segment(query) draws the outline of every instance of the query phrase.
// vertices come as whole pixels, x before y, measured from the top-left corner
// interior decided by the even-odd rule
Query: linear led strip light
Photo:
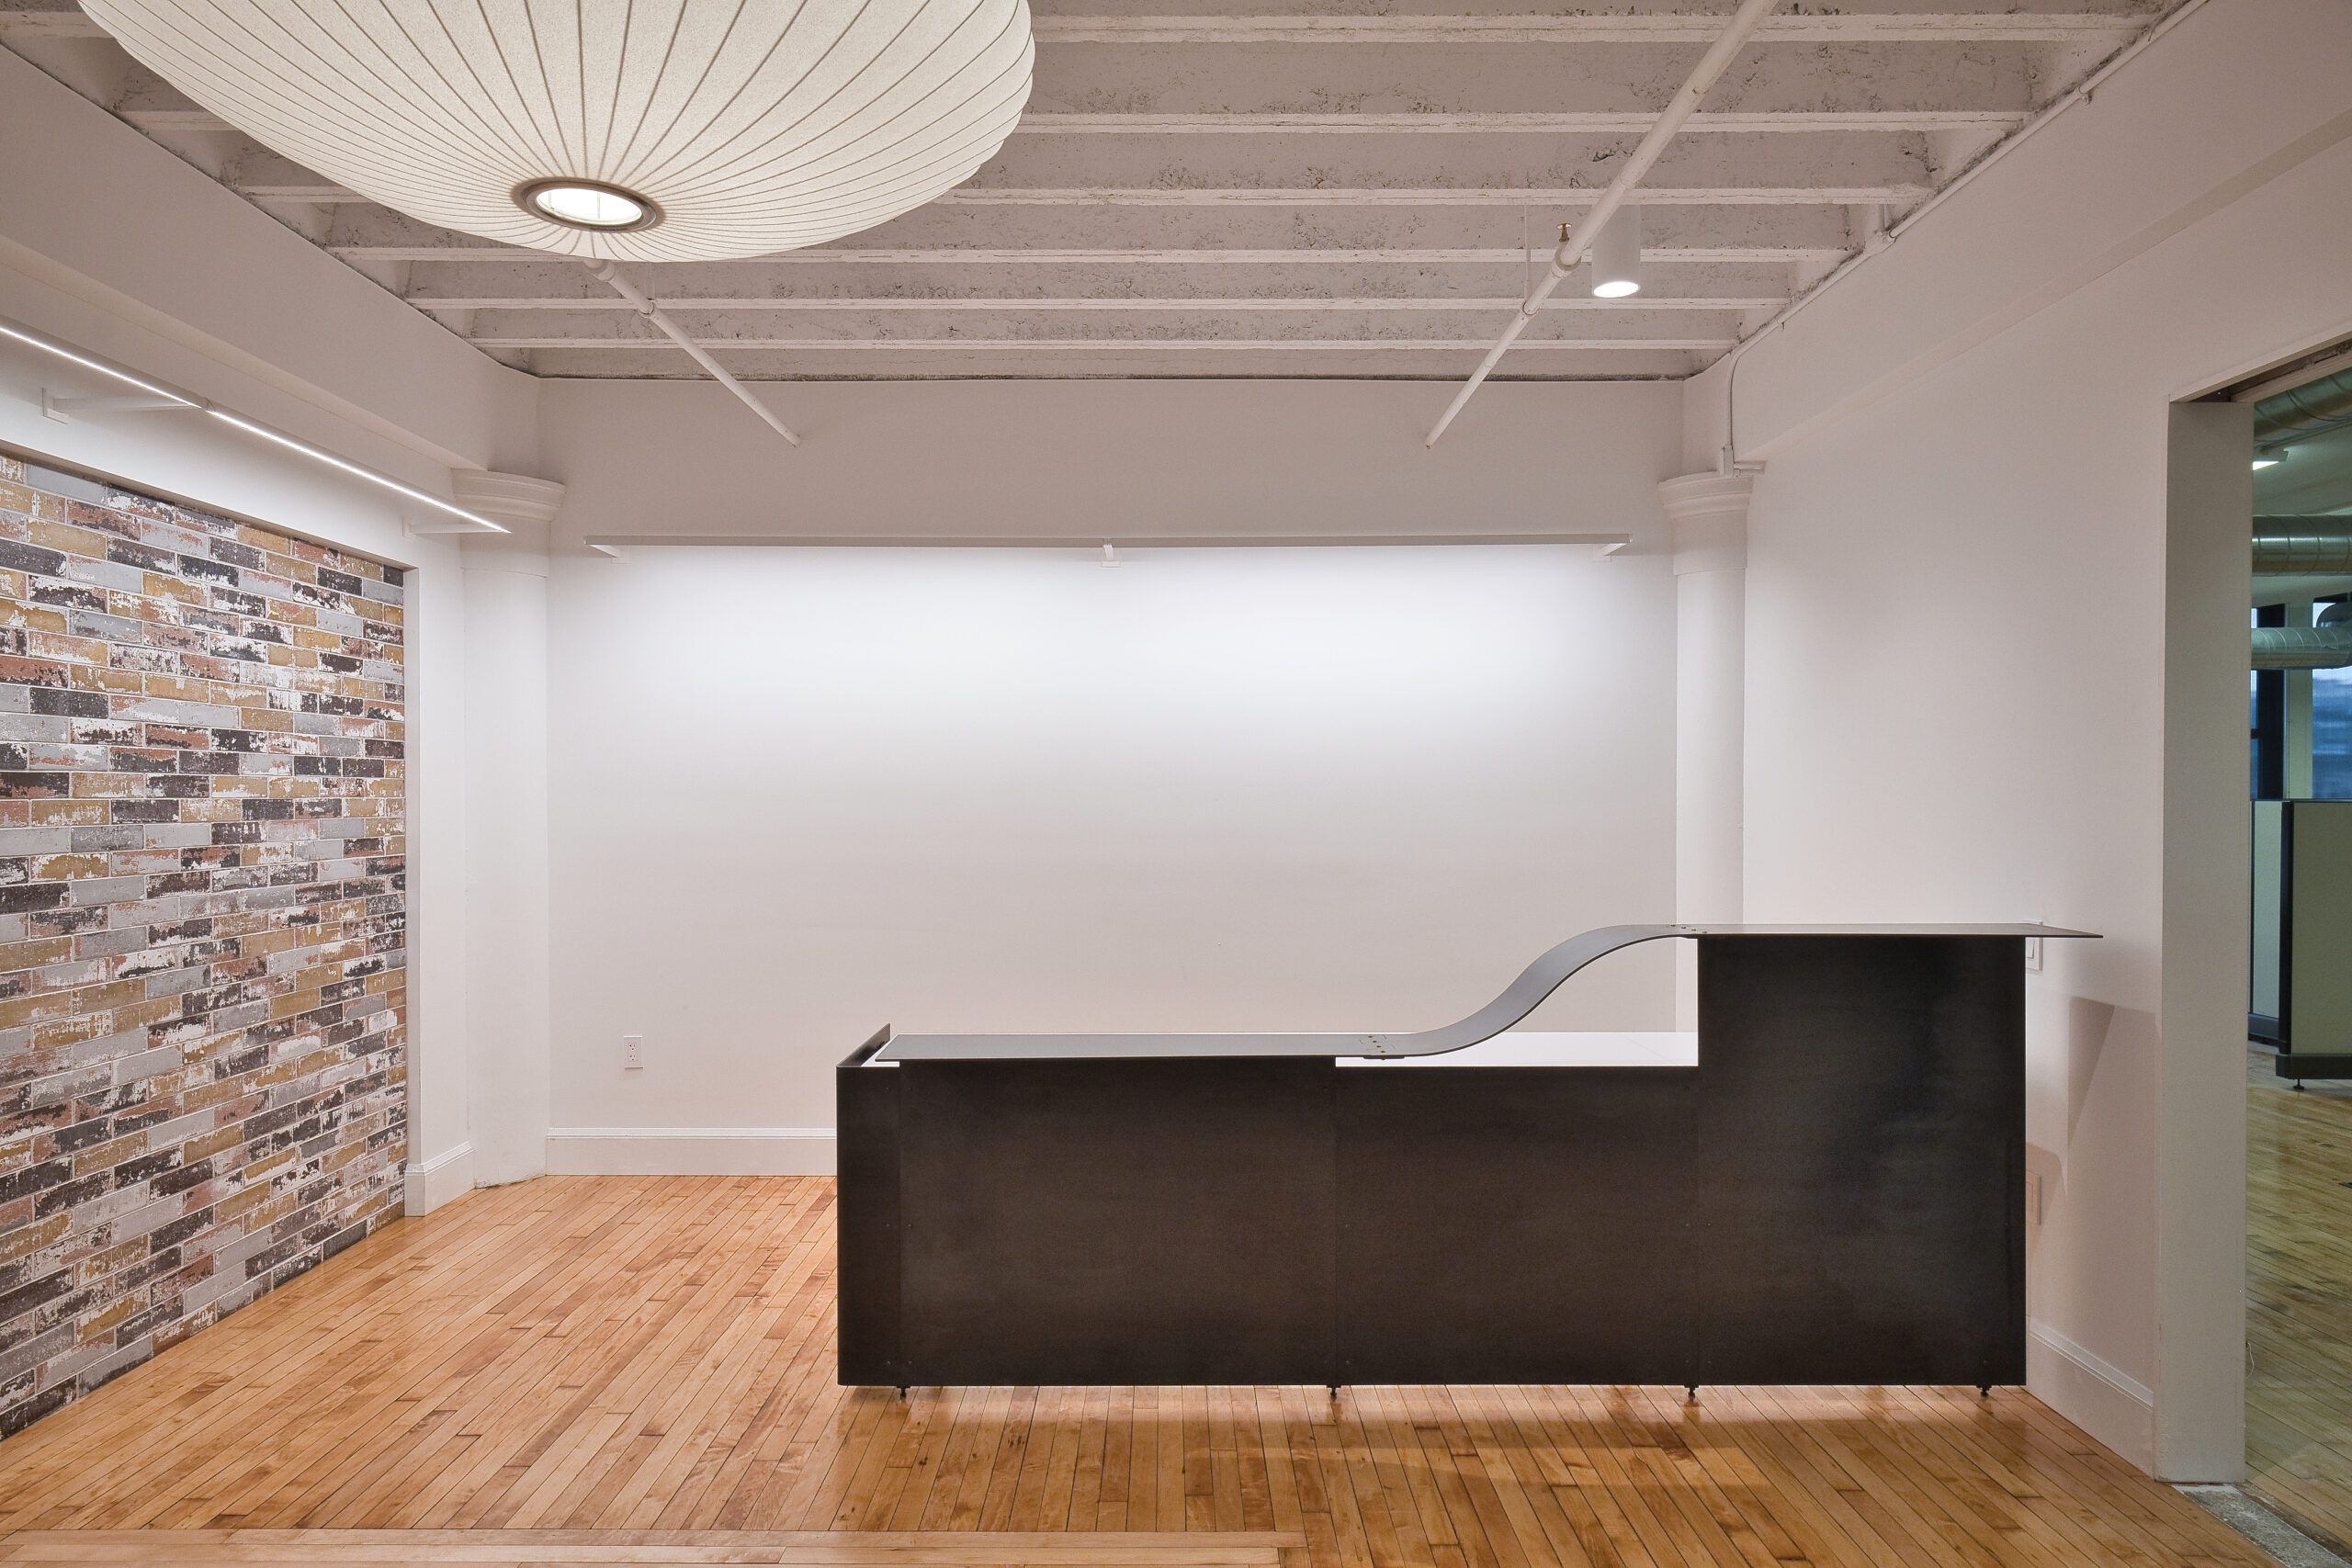
[[[43,412],[60,420],[76,412],[158,412],[185,409],[200,412],[232,426],[491,532],[509,533],[507,528],[481,515],[369,468],[347,460],[276,429],[218,406],[209,400],[176,392],[5,318],[0,318],[0,334],[138,389],[143,396],[60,400],[43,391]]]

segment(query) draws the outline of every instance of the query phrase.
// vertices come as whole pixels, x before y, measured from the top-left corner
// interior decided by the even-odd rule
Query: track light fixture
[[[41,395],[44,414],[62,423],[72,423],[76,412],[196,412],[458,519],[479,530],[504,534],[510,530],[486,517],[407,484],[376,469],[352,462],[277,429],[228,411],[206,400],[181,393],[15,321],[0,318],[0,335],[137,389],[143,395],[113,397],[60,397],[45,389]]]

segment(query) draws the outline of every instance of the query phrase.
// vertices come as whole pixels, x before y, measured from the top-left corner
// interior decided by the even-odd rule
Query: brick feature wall
[[[405,1149],[402,574],[323,547],[0,458],[0,1435],[11,1433],[331,1256],[397,1213]]]

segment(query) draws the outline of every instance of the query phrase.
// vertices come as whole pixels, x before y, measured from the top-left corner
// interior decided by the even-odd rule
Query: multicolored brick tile
[[[0,1437],[13,1432],[329,1257],[397,1213],[406,1147],[403,574],[302,540],[40,469],[0,453]]]

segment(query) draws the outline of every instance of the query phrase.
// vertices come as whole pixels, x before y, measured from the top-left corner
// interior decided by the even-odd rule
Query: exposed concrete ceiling
[[[1560,231],[1592,202],[1718,28],[1725,8],[1640,0],[1607,11],[1537,11],[1502,0],[1034,0],[1038,54],[1031,113],[1001,156],[946,198],[826,247],[735,263],[631,265],[628,276],[745,378],[921,378],[948,377],[1465,377],[1503,326]],[[1702,368],[2151,26],[2168,0],[1874,0],[1867,13],[1805,6],[1770,19],[1640,190],[1648,288],[1632,299],[1602,301],[1565,288],[1497,372],[1507,378],[1682,378]],[[495,356],[546,377],[695,377],[699,369],[577,264],[433,228],[338,188],[222,124],[133,62],[68,0],[0,1],[0,41]]]

